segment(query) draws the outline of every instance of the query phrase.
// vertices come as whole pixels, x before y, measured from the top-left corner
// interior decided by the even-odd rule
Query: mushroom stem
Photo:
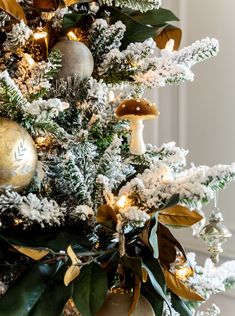
[[[146,149],[145,144],[143,138],[143,131],[144,125],[141,119],[132,119],[131,122],[131,129],[132,133],[131,137],[130,150],[131,153],[137,155],[142,155],[145,153]]]

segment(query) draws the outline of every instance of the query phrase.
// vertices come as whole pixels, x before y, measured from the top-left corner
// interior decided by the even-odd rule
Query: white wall
[[[157,100],[161,113],[157,123],[152,124],[146,128],[146,140],[159,144],[173,140],[179,145],[190,150],[189,161],[198,164],[205,164],[210,165],[235,161],[235,145],[234,141],[235,129],[235,48],[234,23],[235,1],[231,0],[163,0],[164,7],[172,9],[181,19],[181,26],[183,30],[183,41],[182,46],[188,45],[197,40],[207,36],[218,38],[220,43],[220,52],[218,56],[197,66],[193,69],[195,74],[195,81],[178,87],[167,87],[154,92],[153,97]],[[231,184],[220,195],[219,203],[224,215],[225,223],[233,233],[231,240],[225,245],[222,260],[235,258],[235,184]],[[188,250],[197,251],[199,260],[203,260],[207,254],[206,246],[202,241],[193,239],[190,231],[181,231],[176,234]],[[235,316],[235,290],[231,292],[213,297],[212,301],[216,302],[222,309],[221,316]]]

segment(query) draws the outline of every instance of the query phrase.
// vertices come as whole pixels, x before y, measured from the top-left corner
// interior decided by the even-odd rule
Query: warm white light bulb
[[[48,34],[46,31],[40,31],[42,32],[38,32],[34,33],[33,38],[34,36],[34,39],[38,40],[39,39],[46,38]]]
[[[35,62],[32,57],[28,54],[24,54],[24,56],[30,66],[32,66],[36,63]]]
[[[174,40],[172,39],[170,39],[167,43],[165,47],[165,49],[169,51],[169,52],[173,52],[174,48]]]
[[[69,40],[77,40],[77,37],[74,32],[71,31],[67,33],[67,38],[68,36]]]
[[[111,90],[109,93],[109,102],[114,102],[115,100],[115,96],[113,91]]]
[[[190,266],[184,265],[186,266],[181,267],[180,269],[176,269],[175,274],[177,278],[183,281],[186,281],[192,274],[192,270]]]
[[[119,208],[124,208],[126,201],[127,197],[126,199],[126,196],[122,195],[124,196],[122,196],[118,199],[117,203],[116,203]]]

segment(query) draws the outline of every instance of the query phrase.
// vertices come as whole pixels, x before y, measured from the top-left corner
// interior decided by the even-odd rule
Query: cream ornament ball
[[[36,172],[38,159],[37,156],[37,151],[33,140],[29,134],[25,129],[15,122],[3,117],[0,117],[0,192],[6,186],[12,186],[13,190],[17,191],[21,191],[29,185],[33,178]]]
[[[91,76],[94,68],[94,60],[91,52],[88,47],[84,44],[78,41],[72,40],[66,39],[68,38],[63,38],[53,46],[52,50],[59,50],[62,54],[62,66],[60,70],[57,75],[59,78],[63,78],[72,77],[76,75],[80,80],[88,78]]]
[[[106,298],[105,301],[100,309],[96,315],[97,316],[128,316],[129,309],[132,303],[133,299],[133,294],[131,293],[121,294],[113,293],[109,293]],[[145,297],[141,295],[138,303],[132,315],[133,316],[155,316],[154,310],[153,309],[151,305]]]

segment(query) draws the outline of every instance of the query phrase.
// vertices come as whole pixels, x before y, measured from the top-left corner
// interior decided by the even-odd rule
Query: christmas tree
[[[222,222],[222,216],[216,204],[207,223],[201,207],[217,197],[217,192],[235,178],[235,164],[210,167],[202,166],[186,168],[187,151],[178,147],[173,143],[164,144],[159,147],[143,143],[143,120],[156,119],[159,114],[157,105],[143,97],[147,89],[163,87],[168,84],[180,84],[187,80],[193,81],[192,66],[216,55],[219,49],[218,40],[208,37],[180,50],[181,29],[171,24],[178,20],[174,13],[161,7],[161,0],[108,0],[90,1],[68,0],[0,0],[0,257],[0,316],[64,316],[71,315],[94,316],[121,316],[180,315],[215,316],[221,313],[216,305],[204,312],[199,312],[198,307],[213,294],[227,289],[235,285],[235,261],[229,261],[215,268],[223,242],[231,235]],[[208,243],[211,256],[203,268],[197,264],[193,253],[186,254],[184,248],[174,236],[174,228],[192,227]]]

